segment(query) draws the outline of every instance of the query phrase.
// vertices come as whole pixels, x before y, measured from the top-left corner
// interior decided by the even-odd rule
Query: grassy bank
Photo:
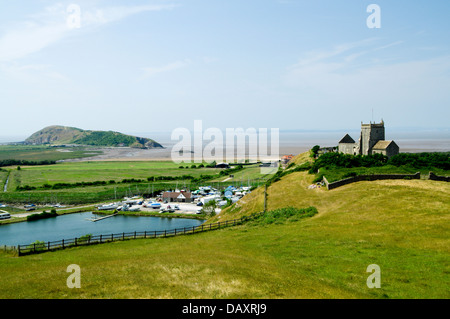
[[[295,172],[272,184],[268,190],[268,210],[274,210],[289,206],[300,208],[315,206],[319,213],[310,218],[266,224],[249,224],[196,235],[165,239],[137,240],[77,248],[38,255],[15,258],[3,254],[0,258],[0,298],[244,298],[449,298],[449,283],[450,241],[448,237],[450,221],[450,191],[448,183],[419,180],[405,180],[362,182],[347,185],[332,191],[321,189],[307,189],[312,177],[305,172]],[[263,190],[259,189],[225,211],[216,220],[231,219],[259,211],[263,208]],[[67,266],[74,263],[81,266],[81,289],[67,289]],[[368,289],[366,267],[375,263],[381,267],[381,289]]]

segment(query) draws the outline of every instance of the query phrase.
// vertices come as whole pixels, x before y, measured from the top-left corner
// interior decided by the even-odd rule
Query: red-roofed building
[[[291,154],[292,155],[286,155],[282,156],[281,160],[283,164],[286,164],[295,156]]]

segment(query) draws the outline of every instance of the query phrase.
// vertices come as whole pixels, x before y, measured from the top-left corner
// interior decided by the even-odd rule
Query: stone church
[[[360,155],[369,155],[379,153],[389,157],[399,154],[399,146],[393,141],[385,141],[385,131],[384,122],[382,119],[381,123],[375,123],[363,124],[361,121],[361,131],[359,141],[355,142],[351,136],[347,134],[339,141],[338,151],[345,154]]]

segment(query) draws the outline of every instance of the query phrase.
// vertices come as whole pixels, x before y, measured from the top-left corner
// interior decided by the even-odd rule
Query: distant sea
[[[450,152],[450,130],[394,130],[390,131],[386,128],[386,139],[395,141],[400,146],[400,152]],[[330,146],[336,146],[341,138],[347,133],[356,141],[358,142],[360,131],[284,131],[280,130],[280,155],[297,154],[304,152],[310,149],[315,145],[319,145],[323,147]],[[124,133],[153,139],[169,149],[179,141],[171,141],[171,132],[124,132]],[[0,136],[0,144],[14,142],[19,142],[25,140],[28,136]],[[204,141],[203,147],[207,145],[210,141]]]
[[[310,150],[314,145],[318,145],[322,147],[331,146],[337,146],[339,141],[347,132],[357,142],[361,131],[280,131],[280,155],[297,154]],[[393,140],[400,146],[400,152],[450,152],[450,130],[434,131],[404,131],[386,132],[386,140]],[[170,136],[171,132],[159,132],[147,133],[133,133],[136,135],[154,139],[169,149],[179,141],[171,141]],[[208,144],[208,141],[204,141],[204,146]]]

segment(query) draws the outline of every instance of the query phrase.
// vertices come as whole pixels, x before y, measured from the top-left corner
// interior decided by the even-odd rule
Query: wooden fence
[[[16,250],[19,257],[20,256],[45,252],[60,249],[111,242],[123,240],[137,239],[160,238],[175,237],[173,236],[195,234],[207,231],[216,230],[225,227],[233,226],[241,224],[244,222],[261,216],[265,212],[261,212],[237,219],[197,226],[172,229],[171,230],[126,232],[113,234],[89,236],[84,236],[79,238],[65,239],[49,242],[36,243],[25,245],[18,245]]]

